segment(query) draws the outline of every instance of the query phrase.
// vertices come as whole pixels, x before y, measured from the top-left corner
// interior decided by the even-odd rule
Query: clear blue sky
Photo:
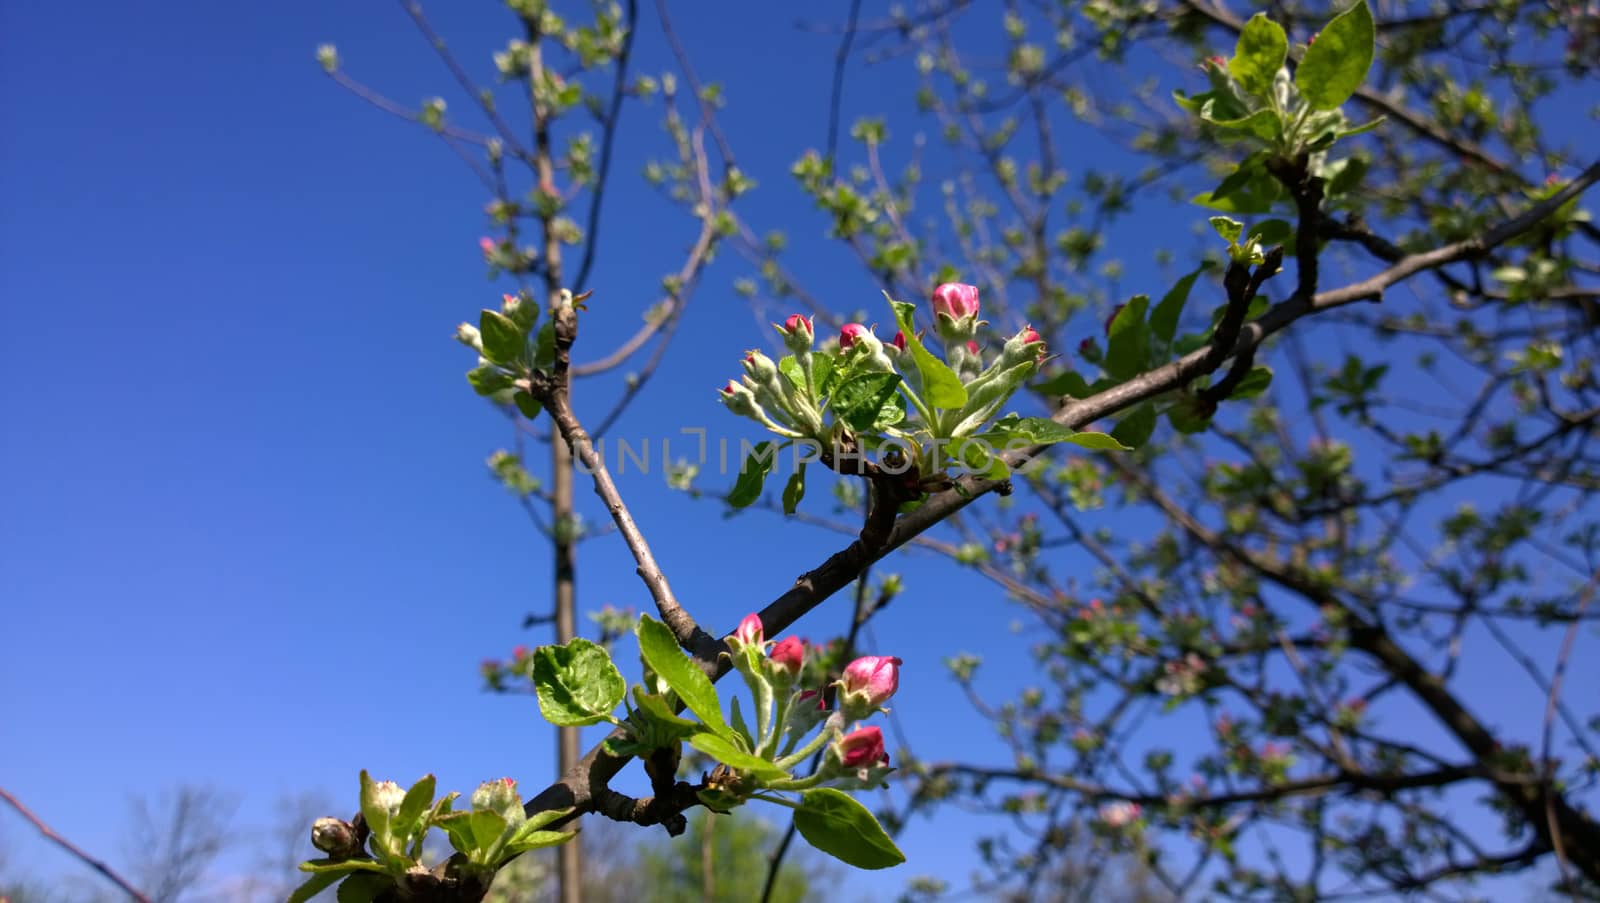
[[[430,770],[456,790],[505,773],[539,786],[551,774],[553,739],[529,700],[481,694],[474,662],[545,637],[517,630],[524,612],[547,607],[548,548],[481,464],[510,438],[505,422],[474,399],[461,376],[472,360],[450,337],[454,324],[497,297],[478,255],[483,190],[439,141],[367,107],[329,82],[311,58],[318,42],[336,42],[351,73],[408,103],[436,93],[467,106],[395,4],[303,1],[278,4],[6,4],[0,7],[0,198],[0,417],[0,596],[7,631],[0,675],[0,781],[77,842],[117,859],[127,796],[191,781],[239,793],[238,825],[263,824],[280,793],[320,789],[351,809],[357,770],[408,781]],[[877,294],[788,182],[788,164],[823,137],[833,39],[795,30],[792,15],[765,4],[677,3],[676,22],[704,77],[729,84],[725,125],[743,167],[762,184],[745,211],[761,227],[789,227],[810,283],[843,310],[877,307]],[[906,663],[899,709],[920,750],[1001,761],[1005,754],[964,703],[939,662],[964,649],[1023,661],[1011,610],[979,578],[920,555],[891,562],[912,591],[874,625]],[[620,481],[679,595],[704,622],[723,630],[842,544],[841,538],[752,513],[729,526],[715,506],[667,491],[658,476],[625,475]],[[646,158],[664,152],[653,109],[633,109],[624,131],[586,338],[627,335],[689,238],[686,219],[636,178]],[[747,272],[727,254],[697,293],[667,365],[626,421],[630,436],[669,437],[688,424],[746,436],[715,401],[714,387],[736,373],[739,350],[770,338],[729,284]],[[951,824],[917,824],[904,838],[911,865],[888,875],[851,875],[847,886],[865,892],[928,871],[960,884],[972,860],[968,838]],[[580,604],[649,606],[620,543],[609,537],[582,546]],[[434,4],[434,24],[488,76],[487,52],[509,32],[497,4]],[[15,817],[0,815],[0,842],[35,876],[75,872]],[[907,78],[854,82],[850,112],[910,109]],[[1078,167],[1113,163],[1105,141],[1081,129],[1064,140]],[[636,71],[661,71],[667,59],[648,11]],[[930,610],[977,609],[957,635],[918,628]],[[799,632],[828,635],[845,624],[847,599],[827,603]],[[584,385],[587,411],[606,410],[615,382]],[[821,4],[813,14],[833,21],[844,4]]]

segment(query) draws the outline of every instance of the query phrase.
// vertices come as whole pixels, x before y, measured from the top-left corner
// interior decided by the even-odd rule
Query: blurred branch
[[[0,797],[36,828],[43,837],[57,845],[79,861],[92,868],[114,884],[137,903],[150,903],[150,898],[134,887],[103,861],[92,856],[66,838],[55,831],[4,788],[0,788]]]

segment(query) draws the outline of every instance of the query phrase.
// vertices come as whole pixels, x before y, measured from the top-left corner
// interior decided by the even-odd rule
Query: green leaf
[[[1229,119],[1221,119],[1213,117],[1209,106],[1202,114],[1202,118],[1208,123],[1225,130],[1244,133],[1267,142],[1277,142],[1282,132],[1282,120],[1278,113],[1271,109],[1262,109],[1241,117]]]
[[[1182,433],[1191,434],[1205,431],[1210,424],[1211,414],[1202,409],[1199,400],[1191,396],[1183,396],[1167,410],[1168,420],[1175,429]]]
[[[306,882],[294,890],[288,898],[286,903],[306,903],[318,894],[339,881],[346,873],[323,872],[315,874]]]
[[[665,624],[645,614],[635,628],[641,655],[657,676],[671,688],[681,702],[711,730],[722,736],[729,736],[732,732],[725,722],[713,684],[703,670],[682,651],[671,631]]]
[[[908,303],[895,301],[885,293],[890,302],[899,328],[905,340],[921,378],[923,395],[928,403],[935,408],[952,409],[961,409],[967,403],[967,391],[957,374],[925,348],[916,334],[913,324],[915,305]]]
[[[373,859],[342,859],[320,858],[301,862],[298,867],[300,871],[316,874],[331,874],[337,876],[362,871],[380,873],[384,871],[383,866]]]
[[[1360,0],[1350,9],[1336,17],[1316,35],[1295,72],[1295,83],[1305,100],[1314,110],[1335,110],[1352,96],[1364,80],[1372,62],[1375,44],[1375,29],[1372,16],[1366,0]]]
[[[546,370],[553,366],[555,361],[555,328],[553,320],[548,320],[540,329],[536,337],[534,359],[533,364],[535,368]]]
[[[545,719],[559,726],[584,726],[604,721],[623,699],[626,687],[623,679],[605,649],[586,639],[576,638],[563,645],[543,645],[534,650],[533,676],[539,707]]]
[[[1049,396],[1069,396],[1076,399],[1084,398],[1091,394],[1088,383],[1081,374],[1073,370],[1063,370],[1034,387],[1037,392]]]
[[[902,380],[898,373],[875,372],[858,375],[847,379],[834,390],[831,400],[836,416],[857,433],[872,431],[876,423],[894,416],[889,412],[897,411],[895,401],[899,396],[898,388]]]
[[[1209,268],[1209,264],[1203,264],[1197,269],[1181,278],[1162,298],[1150,315],[1149,322],[1151,334],[1163,344],[1170,344],[1188,297],[1197,278]]]
[[[1132,451],[1133,449],[1123,444],[1111,435],[1093,431],[1078,432],[1060,441],[1069,442],[1088,449],[1099,450]]]
[[[1340,139],[1373,131],[1385,121],[1386,116],[1379,116],[1377,118],[1360,125],[1341,130],[1337,132],[1337,138]]]
[[[1285,220],[1276,218],[1261,221],[1252,226],[1247,233],[1246,237],[1255,239],[1265,246],[1287,244],[1294,236],[1293,226]]]
[[[370,874],[356,874],[349,877],[339,886],[336,896],[337,903],[371,903],[379,893],[392,887],[394,882],[388,877]]]
[[[536,419],[542,410],[541,404],[530,393],[519,391],[512,396],[515,407],[529,420]]]
[[[1121,444],[1134,448],[1142,447],[1152,434],[1157,422],[1157,417],[1154,405],[1148,401],[1137,406],[1120,420],[1111,432],[1111,437]]]
[[[1015,418],[1013,414],[995,423],[995,428],[980,437],[991,441],[995,438],[1018,438],[1042,445],[1070,442],[1086,447],[1100,449],[1133,450],[1122,445],[1106,434],[1095,432],[1076,432],[1048,418]]]
[[[1243,230],[1243,224],[1225,216],[1215,216],[1209,218],[1209,222],[1217,234],[1228,242],[1230,246],[1236,245]]]
[[[782,500],[784,513],[790,515],[794,514],[805,493],[805,464],[801,464],[789,478],[783,491]]]
[[[1111,323],[1104,366],[1108,374],[1118,380],[1127,379],[1139,373],[1147,366],[1149,357],[1148,340],[1150,331],[1145,321],[1148,297],[1139,294],[1125,304]]]
[[[703,728],[702,724],[680,717],[663,696],[646,692],[641,684],[631,688],[636,707],[629,717],[630,732],[636,735],[644,749],[669,747]]]
[[[514,377],[492,364],[485,364],[467,372],[467,379],[478,395],[488,396],[512,387]]]
[[[434,799],[436,783],[434,775],[430,774],[425,776],[408,789],[393,822],[393,831],[398,837],[403,838],[411,836],[427,828],[422,822]]]
[[[520,358],[525,346],[525,336],[511,319],[497,311],[483,309],[480,315],[480,330],[484,356],[491,361],[498,364],[507,365],[514,363]]]
[[[377,793],[378,782],[373,781],[364,768],[360,773],[360,809],[371,833],[376,840],[376,848],[386,850],[390,848],[390,818],[387,808],[379,803]]]
[[[1284,64],[1287,56],[1288,42],[1284,28],[1258,12],[1244,26],[1237,41],[1235,53],[1228,65],[1230,73],[1244,90],[1259,97],[1266,98],[1271,94],[1275,77]]]
[[[760,496],[767,476],[776,462],[777,454],[777,443],[770,441],[764,441],[755,445],[742,463],[739,476],[727,499],[728,503],[736,508],[744,508],[755,502]]]
[[[530,850],[555,846],[566,842],[577,836],[577,832],[545,831],[530,828],[525,824],[507,841],[504,851],[506,857],[515,856]]]
[[[1240,399],[1256,397],[1264,393],[1271,383],[1273,376],[1273,372],[1269,367],[1259,366],[1249,371],[1229,395],[1229,399]]]
[[[832,788],[817,788],[803,794],[801,806],[794,812],[794,824],[799,833],[814,847],[858,868],[879,869],[895,866],[904,862],[905,858],[869,810],[846,793]]]
[[[729,739],[710,733],[702,733],[689,738],[690,745],[701,752],[730,767],[764,780],[780,780],[788,777],[789,773],[768,760],[742,750]]]
[[[506,819],[495,811],[486,809],[475,809],[466,814],[474,842],[474,849],[481,851],[487,850],[501,839],[508,827]]]

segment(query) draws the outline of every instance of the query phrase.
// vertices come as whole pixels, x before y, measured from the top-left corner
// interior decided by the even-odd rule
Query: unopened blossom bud
[[[1044,356],[1046,349],[1042,337],[1029,325],[1007,341],[1003,347],[1000,366],[1008,368],[1023,361],[1036,361]]]
[[[775,643],[769,654],[769,658],[778,674],[787,678],[787,684],[791,685],[799,676],[804,665],[805,649],[803,641],[797,637],[789,636]]]
[[[514,322],[521,329],[526,332],[534,326],[538,318],[538,307],[528,299],[518,294],[503,294],[502,313]]]
[[[796,738],[808,736],[816,726],[824,721],[831,715],[823,694],[817,690],[806,690],[796,694],[786,720],[786,732]]]
[[[352,857],[360,851],[354,827],[349,823],[333,817],[324,817],[316,819],[312,828],[312,843],[314,847],[335,859],[344,859]]]
[[[898,353],[903,353],[906,349],[906,339],[903,332],[897,331],[890,344]]]
[[[772,389],[776,389],[779,372],[776,364],[767,356],[759,350],[752,350],[747,352],[742,362],[746,373],[758,384]]]
[[[1135,803],[1124,801],[1104,804],[1098,809],[1099,819],[1109,827],[1118,829],[1128,826],[1139,818],[1141,811],[1141,807]]]
[[[331,74],[339,68],[339,56],[334,44],[322,44],[317,48],[316,57],[318,62],[326,72]]]
[[[967,318],[976,318],[980,310],[979,293],[976,286],[958,283],[944,283],[935,288],[932,298],[932,305],[936,314],[958,321]]]
[[[498,243],[494,240],[488,237],[481,237],[479,241],[480,250],[486,258],[493,258],[498,252]]]
[[[842,328],[840,338],[840,348],[847,351],[852,348],[865,336],[870,335],[869,329],[861,324],[849,323]]]
[[[814,329],[813,320],[798,314],[793,314],[788,317],[783,325],[776,327],[782,336],[786,347],[797,354],[811,349],[814,343]]]
[[[483,782],[472,794],[470,800],[471,807],[475,810],[489,810],[499,814],[511,821],[516,819],[516,814],[522,814],[522,803],[515,780],[509,777]]]
[[[760,408],[751,389],[739,383],[730,380],[720,391],[721,399],[727,408],[737,415],[760,419]]]
[[[853,661],[846,667],[843,677],[837,684],[840,689],[841,708],[849,720],[857,720],[866,717],[883,705],[898,690],[898,671],[902,661],[899,657],[876,656],[863,656]]]
[[[377,805],[389,812],[391,816],[398,812],[406,791],[393,781],[381,781],[375,783],[374,788]]]
[[[733,635],[733,639],[744,645],[759,645],[764,642],[763,625],[759,615],[754,612],[745,616],[740,622]]]
[[[880,764],[888,764],[889,758],[886,752],[881,729],[875,726],[861,727],[840,738],[832,748],[832,754],[844,769],[858,769]]]
[[[477,351],[481,354],[483,350],[480,332],[478,328],[464,322],[458,325],[455,336],[457,341]]]

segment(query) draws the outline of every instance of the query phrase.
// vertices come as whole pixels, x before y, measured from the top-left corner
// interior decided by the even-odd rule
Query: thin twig
[[[150,903],[150,899],[115,871],[103,861],[92,856],[55,831],[4,788],[0,788],[0,799],[3,799],[36,828],[42,836],[56,844],[77,859],[100,873],[138,903]]]

